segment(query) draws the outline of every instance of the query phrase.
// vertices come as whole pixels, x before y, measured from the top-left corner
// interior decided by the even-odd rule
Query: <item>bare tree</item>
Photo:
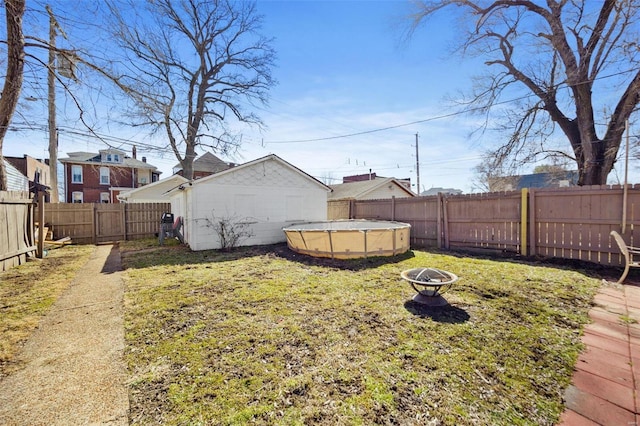
[[[515,170],[511,169],[509,170],[505,169],[503,164],[491,153],[486,153],[483,157],[483,161],[474,168],[475,175],[472,181],[472,189],[476,192],[490,192],[503,191],[516,186],[518,178],[514,178]]]
[[[22,27],[22,22],[25,10],[25,0],[4,0],[5,10],[7,34],[7,68],[3,88],[0,97],[0,190],[7,190],[7,175],[2,154],[3,141],[10,124],[18,102],[23,80],[24,58],[25,53],[24,48],[25,42]]]
[[[56,87],[60,87],[65,98],[63,103],[68,106],[73,105],[77,113],[73,121],[79,121],[90,133],[94,133],[93,126],[84,119],[88,103],[80,99],[81,88],[74,74],[77,57],[76,51],[84,53],[83,63],[91,65],[91,55],[87,55],[87,49],[69,48],[57,48],[56,37],[60,35],[68,38],[49,4],[44,7],[49,25],[38,19],[43,15],[39,3],[30,8],[25,6],[25,2],[21,2],[22,6],[21,25],[21,63],[20,78],[29,84],[21,85],[21,90],[16,95],[16,103],[14,113],[24,121],[23,126],[32,129],[47,129],[49,136],[49,156],[51,195],[51,202],[58,202],[57,158],[58,154],[58,128],[56,122]],[[90,6],[89,2],[84,2],[80,18],[69,11],[78,10],[74,5],[64,5],[68,8],[62,8],[62,15],[70,19],[76,33],[82,33],[73,41],[83,40],[90,46],[91,41],[86,40],[86,29],[77,24],[88,18]],[[30,105],[36,101],[45,101],[47,105],[48,117],[45,118],[34,112]],[[11,26],[7,24],[7,39],[0,40],[0,46],[6,47],[8,54],[16,45],[16,41],[11,39]],[[10,81],[15,86],[16,79],[8,72],[5,77],[5,88]],[[10,9],[7,5],[6,12],[9,19]],[[68,113],[72,108],[65,108],[63,112]],[[2,98],[9,103],[10,97]],[[3,127],[4,132],[8,129]]]
[[[510,133],[508,140],[492,153],[501,161],[516,164],[539,161],[540,157],[567,156],[577,163],[580,185],[604,184],[615,163],[625,126],[640,101],[640,47],[638,39],[640,3],[636,0],[604,0],[596,2],[577,0],[549,0],[542,2],[527,0],[440,0],[420,2],[414,18],[412,32],[431,16],[451,7],[458,7],[465,15],[464,22],[470,26],[461,46],[463,52],[482,54],[492,72],[483,78],[467,102],[467,109],[488,114],[507,99],[519,99],[503,110],[506,119],[499,128]],[[551,145],[558,127],[570,143],[570,150]]]
[[[131,1],[126,8],[112,3],[110,8],[117,21],[115,38],[128,56],[108,72],[133,102],[128,116],[137,126],[147,126],[165,135],[187,178],[193,178],[193,161],[196,156],[196,147],[205,146],[216,152],[228,152],[239,145],[240,140],[231,127],[238,123],[263,124],[254,113],[245,111],[246,104],[254,102],[267,103],[268,89],[275,83],[271,74],[275,54],[271,46],[271,41],[258,34],[262,22],[254,3],[228,0],[186,0],[178,2],[169,0],[150,0],[145,3]]]

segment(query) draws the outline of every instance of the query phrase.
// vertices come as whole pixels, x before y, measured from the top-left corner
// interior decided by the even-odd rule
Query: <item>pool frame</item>
[[[355,219],[353,220],[342,220],[300,223],[283,228],[286,236],[288,247],[295,252],[316,257],[322,257],[336,259],[346,259],[365,258],[373,256],[393,256],[404,253],[410,249],[410,225],[402,222]]]

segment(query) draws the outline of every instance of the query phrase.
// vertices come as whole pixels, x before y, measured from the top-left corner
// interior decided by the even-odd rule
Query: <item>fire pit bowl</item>
[[[441,294],[446,292],[459,278],[453,273],[433,268],[415,268],[401,272],[401,278],[409,282],[417,293],[413,298],[415,302],[431,306],[445,306],[449,303]]]

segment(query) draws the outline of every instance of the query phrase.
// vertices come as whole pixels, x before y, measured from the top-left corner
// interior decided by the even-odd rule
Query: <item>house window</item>
[[[72,183],[83,183],[83,179],[82,166],[78,165],[73,165],[72,168]]]
[[[73,192],[72,195],[72,203],[83,203],[83,193],[81,192]]]
[[[119,154],[114,154],[113,156],[113,160],[115,163],[119,163],[120,161]]]
[[[110,194],[107,192],[104,192],[100,193],[100,202],[103,203],[109,203],[110,201]]]
[[[142,185],[148,184],[147,183],[147,177],[140,177],[140,182],[138,182]]]
[[[100,170],[100,184],[107,185],[111,184],[110,183],[110,169],[107,167],[101,167]]]
[[[106,156],[106,162],[112,162],[112,154],[108,153]]]

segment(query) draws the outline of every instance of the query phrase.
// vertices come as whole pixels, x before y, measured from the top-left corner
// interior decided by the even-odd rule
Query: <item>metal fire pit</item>
[[[440,270],[433,268],[415,268],[401,272],[401,278],[409,282],[417,293],[413,298],[415,302],[430,306],[445,306],[449,303],[441,294],[446,292],[459,279],[456,275],[450,272]]]

